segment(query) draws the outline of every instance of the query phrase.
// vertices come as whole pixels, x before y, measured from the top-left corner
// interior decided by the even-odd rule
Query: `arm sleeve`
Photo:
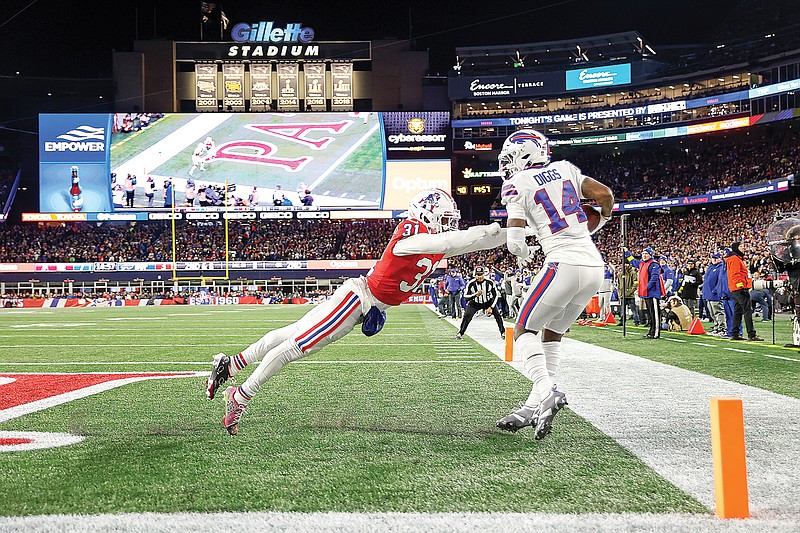
[[[443,254],[446,258],[474,251],[494,248],[503,244],[505,240],[505,232],[497,223],[486,225],[474,226],[466,230],[451,231],[434,234],[419,234],[408,237],[398,242],[394,248],[394,254],[401,256],[419,254]]]
[[[493,282],[490,281],[488,287],[489,285],[489,289],[493,294],[492,299],[490,303],[490,307],[494,308],[495,307],[499,297],[499,292],[496,286]]]
[[[467,283],[467,284],[465,292],[463,296],[465,299],[469,300],[475,297],[475,293],[477,292],[477,284],[473,281],[471,281]]]
[[[516,256],[524,259],[528,259],[529,251],[525,239],[525,228],[521,227],[512,227],[507,229],[507,245],[510,252]]]

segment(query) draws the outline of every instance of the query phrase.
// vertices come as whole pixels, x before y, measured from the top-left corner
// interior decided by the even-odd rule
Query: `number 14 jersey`
[[[527,169],[517,173],[503,184],[501,193],[503,202],[506,206],[509,219],[525,219],[528,226],[535,229],[537,239],[548,261],[587,266],[603,266],[604,262],[592,240],[587,225],[587,218],[581,207],[581,186],[585,177],[577,167],[568,161],[556,161],[542,167]]]

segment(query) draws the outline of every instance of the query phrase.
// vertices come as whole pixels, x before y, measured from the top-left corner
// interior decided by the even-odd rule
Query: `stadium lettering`
[[[474,79],[470,84],[470,89],[472,92],[479,91],[491,91],[509,89],[513,89],[513,85],[506,85],[502,83],[480,83],[480,79]]]
[[[314,158],[308,157],[299,157],[294,159],[271,156],[272,153],[277,151],[275,145],[266,142],[250,140],[227,142],[219,146],[214,159],[234,161],[250,164],[273,166],[280,167],[290,172],[298,172],[308,163]]]
[[[44,143],[44,148],[46,152],[64,152],[68,151],[73,152],[100,152],[105,151],[105,142],[54,142],[48,141]]]
[[[319,45],[312,45],[277,46],[271,45],[266,47],[259,45],[255,46],[245,45],[242,46],[234,45],[229,47],[228,57],[283,57],[287,56],[300,57],[315,57],[319,56]]]
[[[328,146],[335,138],[327,135],[316,139],[310,138],[309,133],[319,130],[338,134],[346,130],[354,122],[346,120],[337,123],[295,124],[252,124],[245,125],[246,128],[294,142],[311,148],[317,150],[321,150]]]
[[[388,137],[388,141],[393,144],[398,144],[402,142],[445,142],[446,135],[411,135],[400,134],[396,135],[391,135]]]
[[[267,22],[263,21],[252,24],[248,23],[240,23],[235,25],[232,29],[232,39],[237,42],[300,42],[307,43],[313,40],[315,35],[314,29],[309,27],[302,27],[302,23],[288,23],[285,28],[275,27],[272,21]]]

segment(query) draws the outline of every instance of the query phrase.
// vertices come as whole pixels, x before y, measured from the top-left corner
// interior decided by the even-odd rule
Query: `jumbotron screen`
[[[450,190],[450,115],[445,112],[344,112],[338,113],[40,114],[40,212],[45,213],[121,213],[174,210],[190,211],[229,206],[254,211],[310,207],[326,210],[354,209],[403,210],[413,193],[432,186]]]

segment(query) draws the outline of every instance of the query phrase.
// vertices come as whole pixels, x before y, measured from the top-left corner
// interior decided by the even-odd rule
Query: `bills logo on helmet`
[[[525,142],[530,142],[534,143],[537,147],[542,148],[541,139],[537,134],[527,131],[521,131],[511,135],[508,139],[509,142],[516,144],[521,144]]]

